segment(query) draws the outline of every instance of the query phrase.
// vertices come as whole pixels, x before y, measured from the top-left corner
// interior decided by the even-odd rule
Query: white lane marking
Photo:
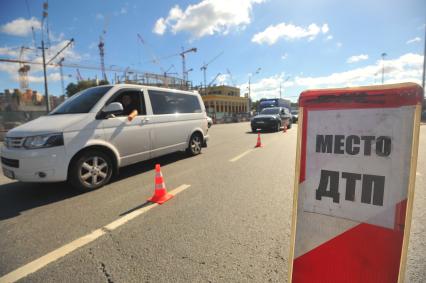
[[[230,162],[234,162],[240,159],[254,150],[255,149],[251,149],[249,150],[248,150],[237,156],[229,160]]]
[[[111,231],[126,223],[131,220],[144,213],[157,206],[159,205],[156,203],[150,203],[152,204],[147,204],[147,206],[145,206],[132,212],[127,214],[120,218],[103,227],[104,228],[110,231]],[[188,185],[184,184],[169,192],[170,194],[175,195],[190,187],[190,185]]]
[[[67,244],[43,256],[19,268],[1,277],[0,278],[0,283],[9,282],[15,282],[37,271],[51,263],[61,258],[83,246],[95,240],[108,232],[113,230],[144,213],[157,206],[159,204],[153,203],[131,212],[108,224],[99,229],[98,229]],[[190,187],[190,185],[184,184],[170,191],[169,193],[175,195],[185,190]]]
[[[97,229],[91,233],[75,240],[45,255],[15,270],[11,272],[0,278],[0,282],[15,282],[40,269],[52,262],[85,245],[93,241],[106,233],[101,229]]]

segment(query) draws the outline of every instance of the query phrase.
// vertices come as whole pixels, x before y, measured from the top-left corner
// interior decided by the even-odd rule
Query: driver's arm
[[[132,111],[128,116],[128,121],[132,121],[138,114],[138,112],[136,109]]]

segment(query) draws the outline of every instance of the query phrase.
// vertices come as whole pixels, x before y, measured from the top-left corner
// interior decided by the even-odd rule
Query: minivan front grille
[[[6,137],[4,141],[4,145],[8,148],[22,148],[25,138],[21,137]]]
[[[1,157],[1,160],[2,164],[6,165],[7,166],[15,168],[19,168],[19,160],[6,158],[5,157]]]

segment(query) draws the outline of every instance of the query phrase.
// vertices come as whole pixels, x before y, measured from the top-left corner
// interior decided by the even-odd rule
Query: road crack
[[[104,263],[102,262],[100,262],[100,264],[102,272],[106,278],[108,283],[114,283],[114,280],[113,282],[112,277],[108,272]]]
[[[96,263],[99,264],[99,268],[102,272],[106,279],[108,283],[114,283],[113,279],[111,274],[107,271],[105,263],[97,259],[96,255],[94,253],[92,248],[89,248],[89,254]]]

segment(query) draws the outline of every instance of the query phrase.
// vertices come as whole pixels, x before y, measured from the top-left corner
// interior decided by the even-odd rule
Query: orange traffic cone
[[[172,198],[174,196],[171,194],[167,193],[167,191],[163,178],[160,168],[160,164],[156,164],[155,169],[156,174],[155,177],[155,189],[154,194],[150,199],[149,197],[148,201],[153,202],[160,204],[161,204]]]
[[[260,134],[258,131],[258,133],[257,144],[256,142],[255,148],[262,147]]]

